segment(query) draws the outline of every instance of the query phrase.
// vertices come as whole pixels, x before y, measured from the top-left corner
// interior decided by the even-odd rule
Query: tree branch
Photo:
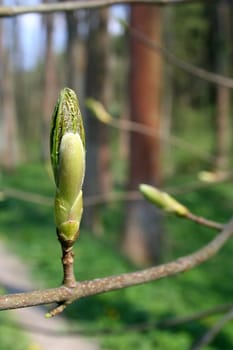
[[[203,337],[195,344],[192,346],[191,350],[200,350],[202,349],[212,342],[217,335],[222,329],[225,325],[227,323],[233,319],[233,308],[231,308],[212,328],[205,333]]]
[[[213,315],[225,313],[233,308],[233,303],[228,303],[215,306],[209,309],[195,313],[190,315],[178,317],[167,318],[160,321],[150,322],[145,322],[126,325],[117,328],[111,327],[98,327],[94,329],[85,328],[81,328],[63,329],[56,330],[52,329],[47,326],[46,327],[35,325],[30,324],[27,322],[20,322],[20,326],[22,328],[28,332],[42,334],[49,336],[56,336],[60,337],[75,336],[79,337],[80,335],[85,336],[90,336],[115,335],[124,334],[130,332],[143,332],[155,329],[166,329],[180,326],[184,324],[189,323],[203,319]],[[4,325],[10,328],[19,328],[19,323],[13,319],[7,321]]]
[[[157,5],[164,5],[185,3],[189,3],[197,1],[202,1],[200,0],[125,0],[127,1],[121,0],[89,0],[87,1],[70,1],[57,3],[57,2],[53,3],[49,3],[36,5],[26,6],[0,6],[0,17],[11,17],[31,13],[38,13],[43,14],[45,13],[71,11],[83,9],[88,9],[119,4],[126,4],[143,3]]]
[[[116,201],[130,201],[143,200],[141,195],[138,190],[133,191],[111,191],[104,194],[85,196],[84,201],[84,207],[105,203]],[[4,197],[14,198],[20,200],[28,202],[51,207],[54,202],[53,198],[40,195],[36,193],[22,191],[14,188],[4,187],[1,191]],[[208,182],[194,181],[189,183],[185,185],[184,184],[176,186],[169,187],[165,187],[164,190],[174,195],[188,193],[199,190],[215,186],[219,184],[225,183],[233,180],[233,173],[229,172],[227,176],[221,179],[214,182]]]
[[[155,42],[147,38],[143,33],[136,29],[130,26],[126,23],[122,24],[128,29],[129,33],[144,45],[155,52],[157,52],[163,56],[167,61],[186,72],[194,76],[212,83],[224,86],[233,89],[233,79],[214,73],[193,65],[177,57],[171,52],[166,48],[161,46]]]
[[[118,120],[113,118],[108,124],[119,129],[131,132],[135,132],[152,137],[154,138],[156,134],[161,140],[165,141],[169,144],[174,145],[175,147],[187,150],[194,155],[201,159],[213,164],[214,156],[204,151],[199,149],[183,139],[174,135],[170,135],[168,136],[162,132],[138,122],[131,121],[127,119],[122,119]]]
[[[224,313],[229,310],[233,308],[233,304],[231,303],[227,303],[229,304],[223,304],[215,306],[209,309],[204,310],[193,314],[181,317],[175,318],[166,319],[159,322],[159,326],[162,328],[174,327],[179,326],[186,323],[189,323],[203,319],[213,315]]]
[[[74,288],[69,288],[62,286],[58,288],[8,295],[0,296],[0,310],[5,310],[52,303],[54,302],[59,303],[68,302],[70,303],[80,298],[93,295],[124,288],[175,275],[182,272],[189,270],[207,260],[216,254],[222,247],[233,235],[233,218],[226,226],[223,231],[216,236],[213,240],[199,250],[189,255],[180,258],[174,261],[150,268],[130,273],[127,273],[93,280],[78,282]]]
[[[211,220],[209,220],[203,217],[192,214],[194,213],[189,212],[184,218],[188,219],[199,224],[200,225],[205,226],[210,228],[215,229],[219,231],[219,230],[223,230],[224,226],[225,225]]]

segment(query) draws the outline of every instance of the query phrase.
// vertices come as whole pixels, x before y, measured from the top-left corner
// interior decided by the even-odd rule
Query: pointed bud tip
[[[71,133],[75,134],[78,133],[82,141],[84,149],[85,147],[85,136],[82,117],[79,105],[78,99],[75,93],[72,89],[65,87],[60,93],[56,104],[54,110],[52,118],[52,122],[50,136],[50,147],[51,161],[55,179],[56,180],[59,163],[60,148],[62,137],[67,133]]]

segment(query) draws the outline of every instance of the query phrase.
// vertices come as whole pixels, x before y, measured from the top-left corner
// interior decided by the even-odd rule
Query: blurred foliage
[[[177,57],[194,65],[210,70],[210,60],[214,58],[209,56],[210,45],[205,44],[209,41],[209,38],[211,29],[210,5],[201,3],[196,3],[185,6],[175,7],[174,12],[174,22],[171,29],[173,37],[172,51]],[[204,80],[195,77],[175,67],[174,72],[175,97],[177,100],[178,104],[195,106],[197,108],[204,105],[206,106],[210,104],[210,89],[212,86]]]
[[[20,350],[30,350],[30,343],[28,339],[27,340],[27,336],[23,331],[20,326],[20,323],[17,324],[15,319],[12,316],[10,312],[1,312],[0,315],[0,338],[1,350],[13,350],[11,349]],[[1,294],[5,291],[1,290]],[[17,343],[16,341],[17,338]]]
[[[232,274],[231,259],[233,252],[233,244],[230,240],[222,251],[207,263],[181,275],[155,282],[114,292],[82,299],[66,309],[65,314],[75,326],[82,327],[95,336],[99,329],[98,339],[105,348],[113,350],[126,349],[186,350],[200,336],[222,316],[214,316],[177,327],[162,330],[155,329],[142,332],[130,331],[129,326],[149,322],[155,322],[168,317],[177,317],[203,310],[221,303],[232,302]],[[0,202],[0,231],[1,239],[7,242],[10,249],[23,257],[37,283],[42,287],[53,287],[59,285],[62,279],[62,268],[60,262],[60,249],[56,236],[53,217],[53,208],[11,198],[7,198]],[[214,102],[213,86],[174,67],[172,74],[172,80],[174,91],[172,134],[182,138],[199,151],[211,154],[214,147]],[[135,268],[122,254],[120,245],[123,228],[124,216],[128,214],[125,209],[125,203],[112,203],[102,206],[103,235],[99,238],[91,232],[81,230],[80,238],[75,246],[76,258],[75,269],[78,280],[90,279],[134,270]],[[198,66],[213,70],[213,44],[211,40],[211,5],[200,3],[174,7],[175,14],[171,29],[173,37],[173,46],[168,48],[178,57]],[[17,107],[21,139],[25,159],[39,160],[40,154],[41,133],[40,114],[42,91],[43,61],[34,70],[20,72],[17,79],[16,90]],[[224,222],[232,215],[233,201],[233,187],[228,183],[177,195],[176,197],[196,214]],[[215,235],[213,231],[190,222],[167,216],[165,219],[167,231],[165,238],[164,261],[168,261],[197,249],[207,242]],[[170,146],[164,159],[164,170],[171,161],[173,168],[172,178],[166,179],[166,186],[184,186],[196,180],[197,171],[211,168],[212,162],[211,157],[200,157],[192,153],[188,148]],[[50,197],[54,197],[54,185],[48,170],[39,163],[23,164],[12,174],[2,173],[1,185],[36,193]],[[124,34],[113,38],[112,47],[114,52],[111,73],[114,84],[114,100],[109,108],[115,118],[125,112],[128,92],[127,80],[128,68],[128,37]],[[127,163],[119,156],[119,132],[112,129],[111,133],[112,167],[115,189],[123,190],[126,181]],[[16,350],[27,349],[24,335],[19,331],[4,327],[6,314],[0,313],[0,336],[1,350]],[[233,349],[233,330],[230,324],[225,326],[208,350]],[[65,57],[63,53],[58,57],[60,80],[63,81]],[[112,334],[100,335],[103,328],[111,328]]]
[[[170,62],[164,61],[164,65],[171,69],[171,82],[173,89],[172,132],[180,136],[194,138],[200,133],[201,141],[210,140],[208,144],[208,150],[213,150],[215,107],[215,86],[203,80],[189,74],[176,67]],[[171,33],[171,39],[167,48],[179,58],[193,64],[211,71],[215,71],[215,48],[213,39],[214,33],[213,6],[208,3],[191,3],[173,7],[172,21],[164,24]],[[24,158],[36,161],[41,157],[40,146],[43,142],[41,130],[41,110],[43,94],[42,86],[44,77],[45,62],[43,55],[33,69],[15,72],[15,80],[16,102],[21,142]],[[115,117],[128,116],[128,101],[129,47],[129,35],[123,31],[117,35],[111,35],[111,66],[110,73],[112,84],[111,102],[108,107],[111,114]],[[59,81],[59,89],[64,86],[65,79],[66,63],[65,52],[56,53]],[[87,30],[84,23],[82,23],[82,30]],[[82,93],[77,92],[80,96],[87,97]],[[204,144],[197,144],[200,149]],[[84,105],[84,101],[80,100],[81,105]]]
[[[232,301],[232,271],[230,262],[233,251],[233,244],[231,240],[218,255],[203,265],[181,275],[155,282],[118,291],[82,299],[76,302],[65,311],[65,316],[71,319],[75,328],[76,322],[91,334],[95,335],[99,333],[98,339],[106,349],[133,349],[136,345],[143,349],[180,350],[189,348],[192,342],[216,322],[218,316],[214,316],[177,327],[162,330],[156,329],[141,332],[130,330],[130,325],[155,322],[168,317],[176,317],[193,313],[197,311],[206,309],[215,305]],[[60,249],[55,233],[52,208],[8,198],[0,204],[1,237],[8,243],[10,249],[21,255],[29,267],[36,281],[42,287],[53,287],[59,285],[62,279],[62,269],[59,263],[60,257]],[[131,271],[135,269],[120,252],[119,244],[121,232],[121,225],[124,208],[124,203],[113,203],[105,206],[103,217],[105,229],[103,236],[98,238],[92,233],[81,229],[81,235],[75,247],[76,258],[75,269],[78,280],[88,279]],[[217,186],[175,196],[196,213],[225,223],[232,213],[233,194],[232,187],[228,184],[215,185]],[[167,230],[166,241],[166,249],[164,253],[164,262],[193,251],[213,238],[215,232],[187,221],[167,216],[166,221]],[[53,185],[46,171],[41,165],[35,164],[19,168],[11,177],[7,174],[2,174],[2,184],[49,196],[53,195]],[[231,325],[227,325],[219,335],[209,349],[229,349],[233,347],[233,333]],[[177,185],[187,183],[193,179],[181,175],[168,184]],[[101,329],[111,329],[112,334],[101,335]]]

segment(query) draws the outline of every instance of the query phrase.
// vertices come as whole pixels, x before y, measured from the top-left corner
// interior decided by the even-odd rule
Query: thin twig
[[[199,181],[194,181],[187,184],[183,184],[178,186],[167,187],[166,190],[168,193],[175,194],[181,194],[188,193],[199,190],[215,186],[221,184],[226,183],[232,180],[233,180],[233,173],[229,171],[228,175],[223,178],[217,180],[213,182],[204,182],[197,180]]]
[[[118,201],[129,201],[142,200],[142,197],[138,191],[124,191],[120,192],[112,191],[114,192],[109,192],[98,195],[91,195],[84,198],[84,207],[88,207],[94,205]]]
[[[219,74],[213,73],[204,69],[191,64],[177,57],[171,52],[166,48],[161,46],[155,42],[149,39],[140,31],[135,28],[131,27],[126,23],[122,24],[128,29],[129,33],[144,45],[153,51],[158,53],[162,55],[167,61],[186,72],[194,76],[214,84],[221,85],[233,89],[233,79],[228,77],[223,76]]]
[[[213,240],[199,250],[189,255],[180,258],[171,262],[139,271],[86,281],[78,282],[75,288],[68,288],[64,286],[57,288],[24,293],[20,293],[8,295],[4,295],[0,297],[0,310],[20,308],[51,303],[72,302],[80,298],[137,285],[175,275],[182,272],[189,270],[198,265],[208,260],[218,252],[222,247],[233,235],[233,218],[225,227],[223,231],[216,236]]]
[[[160,326],[164,328],[169,327],[174,327],[179,326],[183,324],[193,322],[202,319],[206,318],[213,315],[223,313],[233,308],[233,304],[232,303],[228,303],[226,304],[222,304],[203,311],[200,311],[196,313],[189,315],[177,318],[172,318],[163,320],[159,322]]]
[[[184,217],[199,224],[203,226],[204,226],[218,230],[222,230],[224,227],[224,225],[214,221],[206,219],[206,218],[199,216],[194,215],[194,214],[190,212]]]
[[[174,135],[167,135],[160,130],[155,129],[145,125],[146,124],[139,123],[125,119],[121,119],[119,120],[112,118],[112,120],[108,123],[118,129],[133,132],[135,132],[152,137],[154,137],[153,138],[157,136],[168,143],[177,147],[188,150],[189,152],[203,160],[204,160],[212,164],[214,160],[214,156],[197,148],[198,147],[194,147],[189,143],[191,142],[186,141],[183,139]]]
[[[54,200],[53,198],[44,196],[36,193],[28,192],[21,190],[13,188],[8,187],[4,187],[2,190],[4,196],[9,197],[15,198],[21,200],[32,203],[39,204],[47,206],[51,206],[54,204]]]
[[[216,323],[211,329],[207,331],[205,335],[195,344],[192,346],[191,350],[200,350],[202,349],[212,342],[217,335],[227,323],[233,320],[233,308],[231,308],[229,312],[228,312],[218,321]]]
[[[45,315],[46,318],[51,318],[56,316],[63,312],[67,306],[68,305],[72,302],[66,301],[64,301],[60,303],[59,302],[57,306],[53,308],[48,312]]]
[[[138,191],[123,191],[121,192],[114,191],[103,194],[95,195],[85,196],[84,201],[84,206],[86,207],[99,204],[117,201],[129,201],[142,200],[142,197]],[[229,172],[225,177],[220,179],[213,182],[207,182],[195,181],[187,184],[183,184],[179,186],[165,187],[164,190],[169,193],[174,194],[181,194],[188,193],[220,184],[225,183],[233,179],[233,173]],[[52,206],[54,202],[53,198],[40,195],[35,193],[22,191],[17,189],[7,187],[2,189],[3,196],[15,198],[20,200],[32,203],[44,205],[48,206]]]
[[[143,200],[141,194],[137,191],[126,191],[122,192],[109,192],[104,194],[88,196],[84,198],[84,207],[87,207],[99,204],[109,203],[119,201],[136,201]],[[39,195],[39,199],[37,202],[37,194],[26,192],[20,191],[20,196],[18,196],[18,190],[10,189],[10,196],[22,200],[32,202],[38,204],[42,204],[52,206],[53,202],[52,198],[46,197]],[[219,230],[221,230],[224,228],[224,224],[211,220],[196,215],[191,212],[189,212],[186,218],[204,226]],[[204,183],[196,182],[191,185],[186,186],[182,185],[183,186],[168,189],[169,193],[174,194],[184,193],[190,190],[194,190],[212,185],[214,183]],[[3,189],[3,193],[8,196],[8,190]],[[232,173],[229,177],[229,179],[232,179]],[[224,179],[225,182],[227,179]]]
[[[86,1],[71,1],[56,3],[58,2],[35,5],[27,6],[20,5],[16,6],[0,6],[0,17],[11,17],[31,13],[39,13],[41,14],[55,12],[65,12],[83,9],[88,9],[114,5],[117,4],[133,4],[140,3],[156,5],[165,5],[186,3],[186,4],[194,2],[198,2],[201,0],[125,0],[127,1],[121,0],[90,0]]]
[[[168,318],[160,321],[154,322],[146,322],[126,325],[119,328],[110,327],[108,328],[94,328],[96,329],[82,328],[62,329],[56,330],[41,326],[30,324],[27,322],[20,322],[20,326],[20,327],[29,332],[42,334],[53,337],[54,336],[62,337],[71,336],[73,337],[82,335],[87,336],[117,335],[126,333],[131,332],[142,332],[147,331],[158,328],[166,329],[168,328],[177,327],[187,323],[189,323],[203,319],[216,314],[220,314],[225,312],[233,308],[233,304],[231,303],[226,304],[218,305],[209,309],[202,311],[189,315],[181,317],[173,318]],[[13,319],[7,321],[4,325],[8,327],[19,328],[19,323]]]
[[[123,130],[129,132],[134,132],[154,138],[158,137],[169,144],[174,145],[175,147],[187,150],[191,153],[203,160],[204,160],[212,164],[215,159],[213,155],[208,152],[205,152],[198,148],[190,144],[191,143],[183,139],[174,135],[168,135],[161,130],[152,127],[147,125],[126,119],[118,119],[114,118],[106,111],[104,106],[100,102],[95,100],[91,101],[93,99],[87,99],[87,106],[98,120],[102,123],[104,123],[120,130]]]

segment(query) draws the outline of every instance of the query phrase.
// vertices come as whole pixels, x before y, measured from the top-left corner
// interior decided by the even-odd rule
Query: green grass
[[[91,334],[95,335],[99,332],[98,339],[105,348],[113,350],[124,349],[130,350],[136,348],[148,350],[152,349],[165,350],[185,350],[217,320],[219,316],[214,316],[185,325],[168,329],[154,329],[142,332],[129,330],[130,326],[150,322],[154,323],[164,318],[186,315],[221,303],[232,302],[232,275],[231,258],[233,254],[233,243],[231,240],[219,254],[208,262],[186,273],[167,279],[122,290],[82,299],[69,306],[64,314],[76,325],[84,328]],[[11,249],[22,256],[25,262],[29,267],[36,281],[46,287],[58,286],[62,278],[62,271],[60,261],[60,248],[55,235],[52,207],[48,207],[18,200],[13,198],[6,198],[0,205],[0,218],[1,236],[8,244]],[[117,245],[121,232],[122,204],[116,204],[105,210],[104,219],[106,231],[100,240],[89,232],[82,230],[79,240],[75,247],[76,258],[75,267],[77,279],[81,280],[99,277],[130,271],[136,269],[122,255]],[[214,236],[215,232],[184,220],[166,216],[166,253],[163,260],[167,261],[191,252],[207,242]],[[229,184],[223,184],[176,197],[198,214],[224,222],[232,215],[233,190]],[[23,167],[10,176],[3,174],[2,181],[4,186],[10,186],[53,197],[53,184],[42,167],[37,165]],[[233,348],[233,329],[229,323],[207,349],[228,349]],[[113,334],[103,334],[102,329],[111,329]],[[188,180],[180,177],[177,182],[184,183]]]
[[[1,350],[29,350],[32,345],[27,338],[27,337],[14,318],[10,313],[11,312],[5,312],[5,311],[0,313],[0,346]]]

